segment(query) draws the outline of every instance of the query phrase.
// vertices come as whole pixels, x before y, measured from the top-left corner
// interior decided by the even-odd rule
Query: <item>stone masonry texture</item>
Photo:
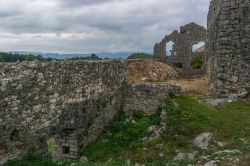
[[[180,87],[177,85],[153,86],[140,84],[136,86],[129,84],[127,80],[127,61],[116,60],[96,61],[42,62],[25,62],[13,64],[6,64],[0,63],[0,161],[0,165],[8,160],[24,154],[28,151],[38,152],[46,156],[48,152],[47,143],[49,139],[53,138],[54,145],[53,158],[56,160],[73,160],[78,159],[77,153],[79,149],[83,148],[100,134],[105,126],[113,119],[117,111],[124,106],[124,110],[128,112],[131,110],[140,109],[145,112],[152,111],[145,108],[144,105],[151,103],[150,109],[155,109],[162,104],[154,99],[164,98],[170,91],[174,93],[180,93]],[[146,93],[144,88],[136,88],[147,86]]]
[[[212,0],[210,6],[208,17],[208,31],[207,48],[206,48],[209,61],[208,62],[208,71],[211,89],[216,97],[227,97],[231,95],[245,96],[246,94],[250,92],[250,0]]]
[[[173,31],[170,35],[165,36],[160,43],[156,43],[154,49],[154,54],[157,59],[162,62],[164,62],[168,64],[176,66],[177,65],[181,65],[183,69],[183,74],[186,75],[190,75],[201,74],[205,72],[205,65],[203,65],[201,69],[197,70],[193,69],[191,65],[195,56],[195,55],[192,51],[192,47],[194,44],[198,44],[200,42],[206,42],[207,30],[203,27],[194,23],[190,23],[181,27],[179,33],[177,30]],[[170,56],[166,56],[166,44],[169,42],[173,42],[173,49]],[[205,55],[203,55],[202,59],[205,63]]]

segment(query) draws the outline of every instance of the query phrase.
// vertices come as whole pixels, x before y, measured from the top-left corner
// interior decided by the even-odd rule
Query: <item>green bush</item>
[[[150,54],[142,53],[134,53],[130,55],[127,59],[154,59],[154,56]]]
[[[202,58],[201,55],[196,55],[194,58],[192,63],[191,64],[192,68],[195,69],[201,69],[203,64]]]

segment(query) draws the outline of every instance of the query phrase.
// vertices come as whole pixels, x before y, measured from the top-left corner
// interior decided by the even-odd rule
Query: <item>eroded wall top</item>
[[[160,43],[156,43],[154,49],[154,54],[156,58],[162,62],[165,62],[171,65],[175,65],[176,64],[182,67],[185,75],[190,75],[195,74],[202,73],[204,69],[204,65],[200,71],[196,71],[192,69],[191,65],[194,56],[192,48],[194,44],[198,44],[200,42],[204,42],[205,44],[207,34],[207,30],[203,27],[194,23],[190,23],[181,27],[179,33],[177,30],[172,32],[170,35],[165,36],[161,42]],[[167,50],[166,49],[166,44],[169,42],[173,42],[172,50],[171,51],[171,55],[166,55]],[[204,60],[205,58],[205,54],[202,58]]]

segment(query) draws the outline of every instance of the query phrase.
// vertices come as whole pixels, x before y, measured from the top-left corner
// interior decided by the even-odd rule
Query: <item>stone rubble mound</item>
[[[174,79],[179,78],[179,74],[178,74],[177,70],[170,66],[166,64],[160,62],[149,60],[132,60],[134,61],[130,61],[128,65],[128,81],[131,82],[150,82],[165,81]]]

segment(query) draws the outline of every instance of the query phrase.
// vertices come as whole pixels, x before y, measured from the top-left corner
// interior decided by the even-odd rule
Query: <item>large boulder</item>
[[[193,141],[193,145],[198,148],[205,150],[209,148],[208,147],[210,142],[213,138],[213,134],[211,133],[204,133],[202,134],[197,136]]]
[[[78,160],[82,163],[87,163],[88,161],[87,157],[86,156],[83,156]]]

